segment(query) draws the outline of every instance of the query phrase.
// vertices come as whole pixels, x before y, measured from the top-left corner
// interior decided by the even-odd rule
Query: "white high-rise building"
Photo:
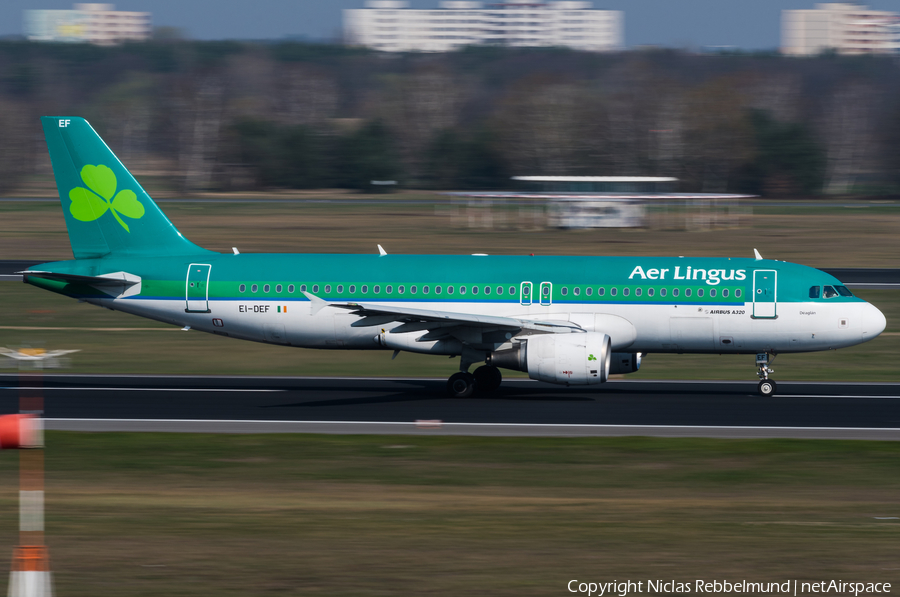
[[[113,45],[126,41],[145,41],[152,37],[151,13],[147,12],[116,11],[114,4],[90,3],[75,4],[73,10],[24,10],[25,37],[33,41],[78,42],[86,42],[98,45]]]
[[[459,0],[441,2],[438,9],[409,9],[407,2],[396,0],[369,0],[363,9],[344,9],[344,32],[347,43],[369,47],[377,50],[398,52],[409,51],[436,52],[450,51],[469,45],[498,45],[522,47],[563,46],[586,51],[614,51],[623,48],[623,15],[622,11],[593,10],[590,2],[566,0],[543,2],[539,0],[508,0],[501,4],[487,4],[475,1]]]
[[[782,37],[781,50],[783,54],[801,56],[818,54],[824,51],[833,50],[840,54],[894,54],[900,46],[900,15],[892,12],[872,10],[860,4],[850,3],[824,3],[811,10],[782,10]]]

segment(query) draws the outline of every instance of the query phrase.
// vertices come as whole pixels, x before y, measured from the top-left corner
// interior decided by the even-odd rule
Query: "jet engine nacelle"
[[[554,334],[532,336],[512,349],[490,353],[487,361],[490,365],[527,372],[530,378],[551,383],[571,385],[588,385],[601,383],[607,380],[610,371],[611,341],[609,336],[603,333],[590,332],[586,333]]]
[[[639,370],[641,365],[642,353],[624,353],[614,352],[611,357],[610,374],[626,374],[635,372]]]

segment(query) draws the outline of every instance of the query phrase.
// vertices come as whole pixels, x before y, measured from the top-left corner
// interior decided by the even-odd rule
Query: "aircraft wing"
[[[351,327],[373,327],[398,322],[402,324],[389,331],[389,333],[402,333],[420,331],[428,331],[418,340],[423,341],[435,340],[449,336],[454,336],[465,342],[480,343],[484,334],[492,332],[507,332],[513,334],[569,333],[583,330],[580,326],[568,321],[544,320],[533,320],[511,317],[486,315],[348,302],[329,302],[308,293],[304,293],[313,303],[313,313],[327,306],[345,309],[363,318],[353,323]]]

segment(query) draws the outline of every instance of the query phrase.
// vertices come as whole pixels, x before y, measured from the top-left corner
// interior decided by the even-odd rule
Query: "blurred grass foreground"
[[[616,438],[572,439],[280,435],[142,434],[47,432],[47,535],[57,593],[65,596],[192,595],[563,595],[569,580],[723,579],[767,582],[827,578],[896,583],[899,542],[900,443],[892,442]],[[16,538],[16,453],[0,453],[0,544],[12,546]]]

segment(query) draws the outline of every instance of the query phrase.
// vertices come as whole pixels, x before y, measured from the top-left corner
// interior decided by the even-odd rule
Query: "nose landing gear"
[[[777,385],[775,381],[768,378],[770,373],[774,373],[774,370],[768,366],[774,361],[775,355],[767,353],[758,353],[756,356],[756,363],[760,380],[758,386],[758,393],[765,397],[772,396],[777,390]]]

